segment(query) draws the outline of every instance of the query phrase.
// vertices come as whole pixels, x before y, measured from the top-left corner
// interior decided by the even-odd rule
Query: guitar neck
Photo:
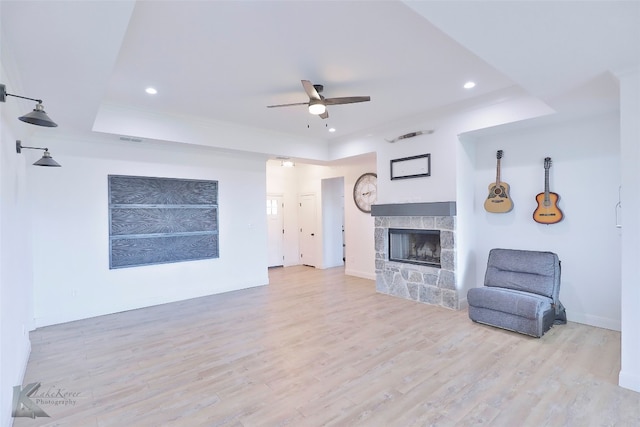
[[[500,158],[497,159],[496,170],[496,185],[497,187],[500,183]]]
[[[550,199],[549,196],[550,192],[549,187],[549,167],[545,168],[545,184],[544,201],[548,203]]]

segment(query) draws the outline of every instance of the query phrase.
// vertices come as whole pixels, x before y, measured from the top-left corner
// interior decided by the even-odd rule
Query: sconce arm
[[[40,99],[36,99],[22,96],[8,93],[6,91],[6,87],[4,84],[0,84],[0,102],[6,102],[6,96],[11,96],[23,99],[25,99],[38,102],[38,103],[42,104],[43,101]]]
[[[23,149],[34,149],[48,151],[48,148],[34,147],[26,146],[22,146],[21,142],[22,141],[18,140],[16,142],[16,151],[18,154],[22,152],[20,151]]]

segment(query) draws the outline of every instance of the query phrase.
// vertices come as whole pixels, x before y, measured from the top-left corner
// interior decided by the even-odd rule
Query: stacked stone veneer
[[[453,309],[459,309],[459,301],[456,287],[455,264],[455,216],[375,216],[375,249],[376,287],[377,291],[383,293],[428,304],[433,304]],[[389,228],[440,230],[441,245],[441,268],[430,266],[424,266],[393,261],[389,261]]]

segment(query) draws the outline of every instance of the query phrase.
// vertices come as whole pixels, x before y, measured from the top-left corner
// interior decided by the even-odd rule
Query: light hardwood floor
[[[540,340],[471,322],[465,310],[455,311],[378,294],[372,281],[346,276],[341,268],[320,270],[302,266],[270,270],[270,285],[37,329],[31,334],[32,351],[24,383],[41,382],[40,392],[60,389],[78,394],[73,405],[40,405],[52,418],[15,418],[14,427],[71,426],[330,426],[640,426],[640,394],[616,386],[620,365],[620,333],[573,323],[554,327]]]

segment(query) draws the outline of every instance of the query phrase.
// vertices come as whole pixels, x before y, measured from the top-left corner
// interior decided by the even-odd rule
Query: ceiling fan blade
[[[355,96],[353,97],[349,97],[327,98],[322,101],[326,105],[337,105],[353,103],[365,102],[370,101],[370,96]]]
[[[303,86],[306,92],[310,99],[318,100],[322,99],[312,83],[310,81],[306,80],[301,80]]]
[[[309,105],[309,102],[304,102],[300,103],[293,103],[287,104],[271,105],[267,106],[267,108],[284,107],[292,106]]]
[[[324,110],[326,111],[318,116],[323,119],[327,119],[329,117],[328,110]]]

